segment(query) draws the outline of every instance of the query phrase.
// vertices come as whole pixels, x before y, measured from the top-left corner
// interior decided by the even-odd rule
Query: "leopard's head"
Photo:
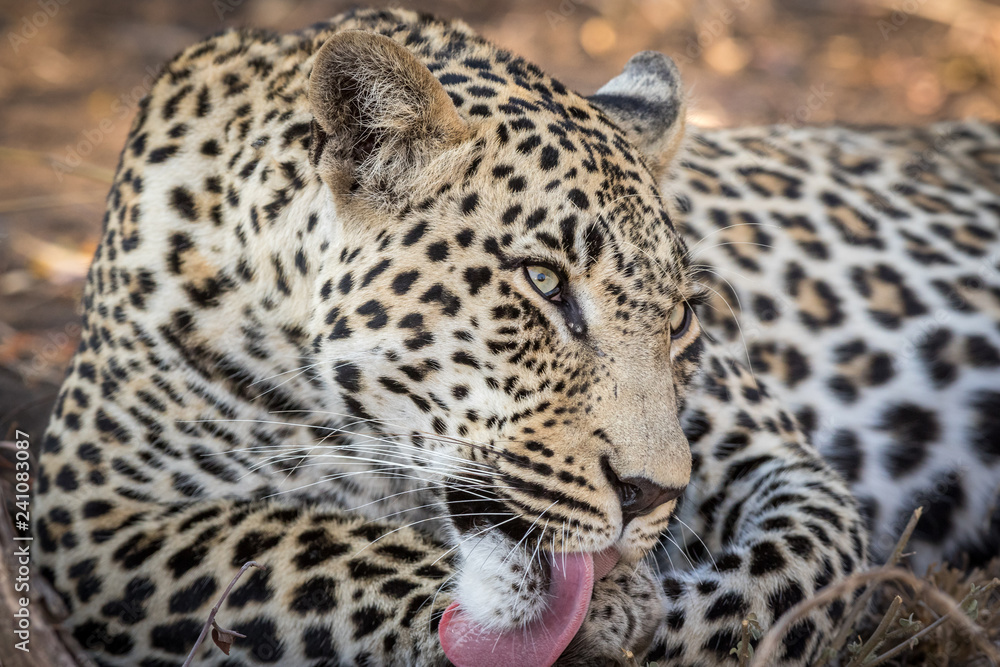
[[[371,455],[386,456],[387,470],[431,490],[445,522],[442,533],[458,551],[455,598],[478,626],[503,632],[542,620],[551,601],[545,596],[561,553],[612,556],[634,564],[654,546],[691,474],[691,454],[677,416],[700,352],[698,323],[689,305],[696,291],[686,253],[656,182],[682,140],[684,120],[681,84],[675,66],[662,54],[642,53],[590,99],[574,94],[533,66],[470,37],[464,44],[417,43],[409,49],[382,35],[352,31],[334,35],[314,57],[309,96],[314,117],[311,161],[328,188],[343,247],[329,256],[316,290],[316,316],[310,327],[322,374],[331,387],[330,408],[354,415],[373,435]]]

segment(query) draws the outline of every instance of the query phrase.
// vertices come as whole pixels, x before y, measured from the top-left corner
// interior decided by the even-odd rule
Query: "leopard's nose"
[[[605,476],[618,495],[622,510],[623,518],[623,526],[628,524],[634,518],[648,514],[661,505],[677,498],[684,492],[684,487],[663,486],[642,477],[632,477],[620,478],[605,456],[601,462]]]

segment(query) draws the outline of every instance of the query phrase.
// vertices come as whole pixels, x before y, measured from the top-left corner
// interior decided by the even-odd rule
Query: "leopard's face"
[[[456,113],[455,96],[476,82],[474,73],[437,76],[469,84],[447,91],[412,56],[388,40],[350,33],[333,38],[318,55],[311,82],[315,116],[312,158],[330,189],[337,214],[320,223],[337,225],[342,244],[327,256],[316,287],[311,333],[318,372],[330,388],[328,409],[353,415],[352,427],[367,431],[350,449],[365,460],[385,459],[384,474],[429,488],[447,522],[439,528],[460,553],[457,597],[481,624],[506,629],[528,623],[546,607],[547,554],[602,551],[613,547],[632,563],[654,546],[691,474],[690,452],[677,417],[686,384],[697,367],[699,327],[690,306],[695,290],[687,259],[645,158],[608,118],[616,100],[608,93],[603,109],[547,80],[546,95],[513,104],[505,91],[472,117]],[[396,106],[362,97],[367,88],[402,91],[419,111],[420,143],[378,114]],[[404,79],[379,88],[359,76],[372,52],[382,61],[395,59]]]

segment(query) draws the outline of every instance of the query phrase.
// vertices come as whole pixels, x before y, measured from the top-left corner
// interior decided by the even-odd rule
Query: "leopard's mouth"
[[[596,553],[582,552],[547,555],[550,577],[548,605],[542,615],[527,626],[505,631],[492,630],[478,625],[463,610],[459,602],[452,603],[445,612],[439,625],[439,635],[442,646],[449,660],[458,667],[517,665],[521,667],[548,667],[556,661],[578,632],[586,616],[592,596],[594,583],[605,577],[618,562],[621,555],[614,546]]]

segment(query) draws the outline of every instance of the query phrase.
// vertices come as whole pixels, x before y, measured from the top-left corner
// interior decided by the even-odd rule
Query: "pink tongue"
[[[549,592],[551,604],[542,617],[526,627],[504,632],[492,631],[475,625],[461,609],[458,602],[452,603],[445,611],[439,626],[439,637],[446,655],[456,667],[550,667],[566,648],[583,623],[592,595],[594,581],[603,578],[617,563],[620,554],[613,547],[597,554],[577,553],[550,555],[551,583]]]

